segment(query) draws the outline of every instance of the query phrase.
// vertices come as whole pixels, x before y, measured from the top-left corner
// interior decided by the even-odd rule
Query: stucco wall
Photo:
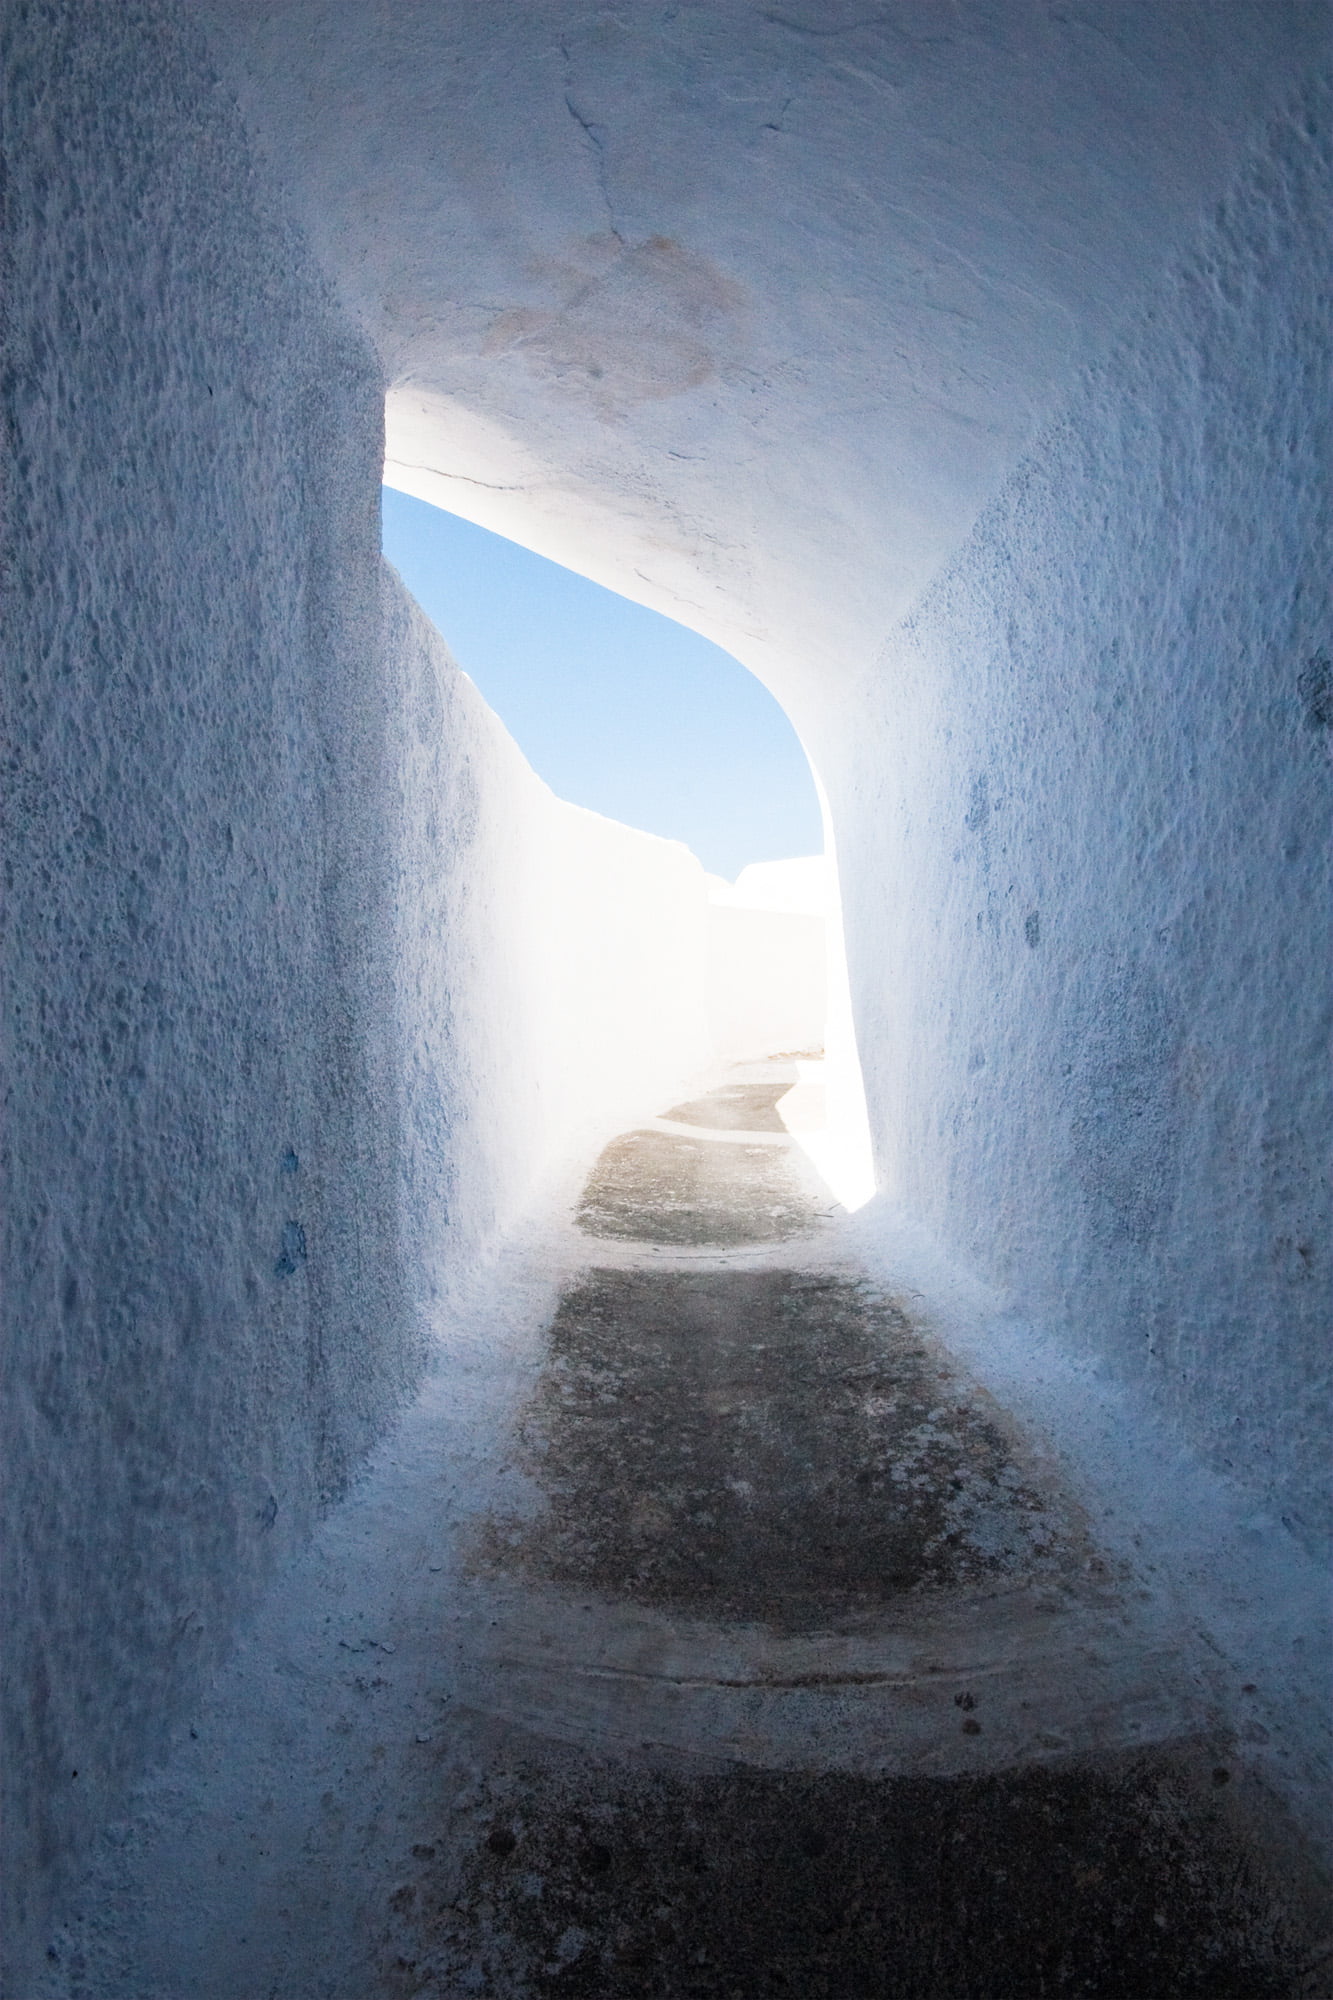
[[[856,728],[824,762],[838,833],[858,1031],[885,1188],[1019,1304],[1142,1383],[1226,1467],[1307,1537],[1323,1533],[1329,1369],[1329,891],[1333,609],[1330,605],[1329,110],[1318,92],[1282,119],[1197,241],[1033,449],[951,566],[889,643],[850,707]]]
[[[415,1377],[420,1352],[396,1253],[400,1091],[383,1022],[392,1018],[391,932],[378,917],[389,885],[385,695],[377,674],[379,370],[257,193],[244,144],[198,53],[157,5],[49,2],[6,10],[5,632],[4,1183],[4,1931],[12,1952],[54,1882],[153,1746],[275,1561],[352,1466]]]
[[[558,804],[537,780],[383,565],[378,549],[383,389],[378,366],[261,192],[232,111],[170,8],[52,0],[6,12],[5,635],[4,1210],[4,1920],[10,1990],[21,1995],[48,1901],[207,1672],[279,1560],[348,1477],[417,1381],[429,1343],[431,1298],[518,1207],[551,1160],[704,1058],[705,877],[687,851]]]

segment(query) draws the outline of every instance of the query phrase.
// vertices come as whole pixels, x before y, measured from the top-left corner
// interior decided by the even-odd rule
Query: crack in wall
[[[564,102],[569,115],[584,134],[593,148],[596,179],[607,212],[609,231],[616,241],[623,246],[625,240],[616,220],[614,207],[607,182],[606,142],[604,136],[605,128],[584,115],[574,100],[573,89],[572,61],[567,44],[562,40],[560,46],[565,65]]]

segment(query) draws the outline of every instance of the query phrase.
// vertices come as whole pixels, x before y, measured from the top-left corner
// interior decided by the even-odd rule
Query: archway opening
[[[859,1071],[851,1028],[835,868],[821,789],[790,720],[768,689],[731,655],[698,632],[470,520],[386,484],[383,497],[383,545],[386,556],[537,776],[565,804],[650,837],[638,850],[644,904],[663,894],[655,841],[687,848],[694,879],[672,878],[673,905],[694,894],[703,935],[694,998],[704,1018],[703,1038],[684,1044],[715,1067],[765,1061],[784,1065],[781,1115],[842,1206],[859,1208],[873,1191]]]

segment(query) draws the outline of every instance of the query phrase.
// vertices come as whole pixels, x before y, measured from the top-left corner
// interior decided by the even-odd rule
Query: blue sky
[[[824,843],[810,770],[791,725],[768,691],[728,654],[685,628],[471,523],[386,487],[383,496],[383,544],[386,555],[539,774],[562,797],[633,825],[686,842],[709,871],[732,879],[747,862],[818,853]]]

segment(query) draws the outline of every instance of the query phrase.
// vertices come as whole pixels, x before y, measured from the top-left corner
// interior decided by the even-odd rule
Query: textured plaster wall
[[[4,1929],[11,1946],[206,1667],[265,1576],[380,1429],[416,1374],[420,1349],[395,1248],[401,1094],[387,1022],[393,1019],[385,693],[376,670],[381,380],[372,354],[346,327],[255,187],[243,142],[197,51],[157,5],[51,1],[6,9],[5,629],[4,1174]]]
[[[5,650],[3,1597],[5,1991],[22,1996],[50,1900],[214,1662],[281,1557],[346,1480],[419,1379],[432,1306],[560,1153],[705,1057],[706,878],[687,851],[562,805],[541,785],[383,565],[378,546],[383,388],[379,368],[262,194],[228,102],[168,7],[52,0],[6,13]]]
[[[1330,736],[1333,723],[1330,495],[1329,98],[1318,91],[1281,120],[1193,247],[1028,455],[956,560],[888,643],[852,705],[856,732],[825,763],[839,840],[858,1034],[886,1191],[1018,1302],[1139,1383],[1304,1536],[1325,1531],[1330,1282]]]

